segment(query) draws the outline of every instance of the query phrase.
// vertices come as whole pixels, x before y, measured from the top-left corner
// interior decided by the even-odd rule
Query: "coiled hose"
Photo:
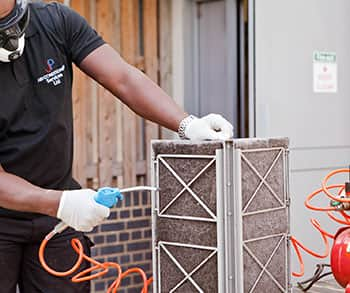
[[[334,221],[340,224],[350,226],[350,216],[343,210],[338,207],[334,206],[324,207],[316,207],[310,203],[313,198],[322,193],[323,193],[333,201],[341,203],[350,203],[350,197],[340,197],[344,190],[346,184],[339,184],[327,185],[330,178],[337,174],[342,173],[350,173],[350,169],[338,169],[333,171],[326,175],[322,182],[322,187],[309,194],[306,199],[304,203],[307,208],[311,210],[316,211],[326,212],[329,218]],[[312,224],[320,233],[324,243],[325,249],[324,253],[318,253],[308,248],[299,241],[293,236],[290,237],[291,242],[295,250],[298,259],[299,265],[299,272],[292,272],[292,275],[296,277],[300,277],[304,275],[304,262],[301,253],[300,249],[304,250],[307,253],[317,258],[325,258],[329,256],[330,251],[330,247],[329,243],[328,238],[334,239],[334,235],[331,234],[322,229],[320,223],[315,219],[311,219]],[[332,213],[337,212],[342,216],[342,219],[338,218]],[[338,190],[337,195],[332,194],[331,191],[336,189]]]
[[[55,270],[49,267],[45,260],[44,253],[46,247],[49,240],[57,234],[61,232],[68,227],[64,222],[60,222],[50,233],[46,235],[39,248],[39,260],[44,269],[51,274],[58,277],[65,277],[75,273],[79,269],[84,259],[92,264],[91,267],[78,273],[72,277],[72,282],[80,282],[89,281],[104,276],[110,268],[116,269],[118,275],[114,282],[108,287],[107,293],[116,293],[121,283],[122,279],[131,274],[137,273],[141,276],[143,283],[143,287],[141,293],[148,293],[148,288],[153,280],[151,276],[148,280],[145,273],[142,269],[135,267],[136,268],[131,268],[124,272],[123,273],[121,267],[118,263],[112,262],[106,262],[102,263],[95,260],[85,254],[84,253],[82,244],[78,238],[74,238],[70,241],[73,248],[78,255],[78,259],[71,269],[61,272]],[[124,193],[143,190],[153,191],[159,189],[154,187],[142,186],[127,188],[119,190]],[[112,191],[107,190],[109,194],[106,196],[114,196]],[[91,273],[96,271],[98,272],[91,274]],[[112,202],[116,202],[112,200]]]
[[[107,293],[116,293],[119,286],[120,286],[122,279],[129,275],[134,273],[138,273],[141,277],[143,281],[143,287],[141,293],[148,293],[148,286],[152,283],[153,279],[151,276],[148,280],[145,273],[142,269],[138,268],[131,268],[124,272],[123,273],[121,267],[118,263],[110,262],[106,262],[102,263],[95,260],[85,254],[84,253],[82,244],[79,239],[75,238],[71,239],[71,244],[73,248],[78,255],[78,259],[71,269],[61,272],[56,271],[48,266],[45,260],[44,255],[45,248],[48,242],[52,237],[52,232],[45,237],[40,246],[39,251],[39,259],[41,264],[46,271],[55,276],[60,277],[65,277],[70,275],[76,272],[80,266],[84,259],[89,262],[93,265],[91,267],[85,270],[78,273],[72,277],[72,282],[79,282],[88,281],[104,276],[111,267],[117,270],[118,276],[112,284],[108,287]],[[89,274],[95,271],[99,271],[97,273]]]

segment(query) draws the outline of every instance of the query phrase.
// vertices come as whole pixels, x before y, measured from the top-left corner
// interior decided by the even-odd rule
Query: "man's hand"
[[[92,231],[95,226],[101,223],[104,219],[108,217],[110,212],[110,209],[102,205],[97,203],[94,198],[96,194],[96,192],[90,189],[82,189],[80,190],[64,191],[61,197],[57,214],[57,218],[61,219],[64,222],[76,230],[86,232]]]
[[[221,115],[217,114],[210,114],[201,118],[195,117],[191,115],[182,120],[178,131],[180,138],[184,139],[199,140],[225,140],[229,139],[233,137],[233,126],[225,119]]]

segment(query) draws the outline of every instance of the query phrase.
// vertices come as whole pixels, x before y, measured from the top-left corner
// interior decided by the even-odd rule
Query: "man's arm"
[[[23,212],[30,212],[43,214],[59,218],[68,225],[77,230],[88,232],[110,215],[110,209],[95,202],[95,198],[96,192],[90,189],[86,189],[62,191],[56,190],[44,189],[34,185],[23,179],[7,172],[0,166],[0,207]]]
[[[160,87],[139,70],[125,62],[117,52],[113,48],[108,45],[103,45],[87,56],[80,64],[80,68],[116,96],[124,103],[129,106],[132,110],[141,116],[174,131],[177,131],[181,120],[188,115],[175,103],[173,99],[166,94]]]
[[[55,216],[57,215],[57,211],[62,193],[62,191],[50,190],[45,189],[32,185],[27,181],[19,177],[6,172],[0,164],[0,206],[9,209],[26,212],[32,212]]]

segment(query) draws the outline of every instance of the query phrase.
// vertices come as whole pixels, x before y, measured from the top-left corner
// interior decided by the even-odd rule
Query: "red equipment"
[[[344,227],[339,229],[335,236],[334,243],[331,252],[331,268],[334,276],[336,280],[340,285],[346,289],[345,293],[350,293],[350,227]]]

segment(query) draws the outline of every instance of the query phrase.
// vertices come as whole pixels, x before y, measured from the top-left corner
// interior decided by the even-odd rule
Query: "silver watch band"
[[[178,130],[178,134],[181,139],[187,139],[186,134],[185,136],[185,131],[187,127],[192,120],[196,119],[196,117],[192,115],[188,115],[190,116],[185,117],[180,123]]]

